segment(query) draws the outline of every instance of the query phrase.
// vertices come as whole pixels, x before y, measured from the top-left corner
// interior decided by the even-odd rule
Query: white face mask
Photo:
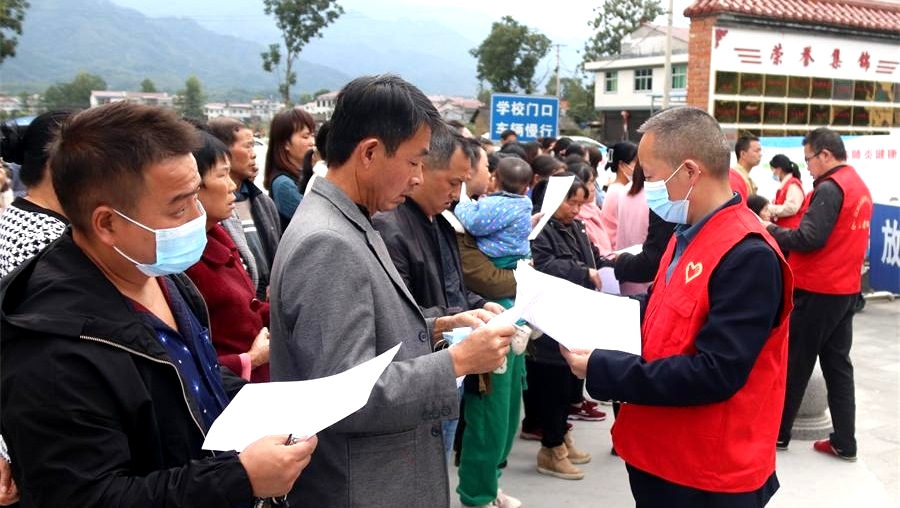
[[[200,259],[207,243],[206,226],[206,213],[198,200],[197,204],[202,213],[196,218],[175,228],[152,229],[136,221],[117,210],[114,210],[117,214],[136,225],[153,233],[155,237],[156,259],[154,263],[141,263],[128,256],[117,247],[112,247],[122,256],[133,263],[143,273],[149,277],[154,277],[180,273],[197,263]]]

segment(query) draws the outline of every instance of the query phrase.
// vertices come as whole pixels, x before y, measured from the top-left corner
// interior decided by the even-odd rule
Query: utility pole
[[[556,94],[557,98],[561,98],[560,81],[560,48],[566,46],[562,44],[555,44],[556,52]]]
[[[665,51],[664,76],[664,84],[662,102],[662,109],[668,108],[670,99],[672,74],[671,55],[672,57],[672,39],[673,17],[673,0],[669,0],[668,5],[668,10],[666,36]]]

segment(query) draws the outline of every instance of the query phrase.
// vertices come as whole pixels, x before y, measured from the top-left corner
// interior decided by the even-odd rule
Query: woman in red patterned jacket
[[[198,197],[207,213],[207,244],[200,261],[187,270],[187,274],[197,286],[207,304],[210,316],[211,337],[221,363],[245,379],[255,382],[269,382],[269,303],[258,300],[254,286],[243,264],[236,246],[219,222],[230,217],[233,211],[235,185],[229,176],[230,168],[227,146],[213,136],[202,132],[203,146],[193,153],[202,179]]]

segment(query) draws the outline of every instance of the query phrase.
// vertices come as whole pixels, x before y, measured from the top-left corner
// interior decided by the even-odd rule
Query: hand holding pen
[[[317,444],[317,438],[313,436],[305,439],[296,439],[289,435],[263,437],[247,446],[239,455],[239,459],[247,473],[254,496],[258,498],[273,498],[286,496],[303,470],[309,463],[313,452]]]

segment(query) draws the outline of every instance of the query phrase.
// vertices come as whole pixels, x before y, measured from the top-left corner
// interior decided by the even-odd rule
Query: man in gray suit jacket
[[[397,207],[422,179],[422,161],[427,153],[433,129],[443,129],[437,111],[421,91],[394,75],[357,78],[344,87],[337,99],[327,146],[328,177],[319,181],[300,205],[299,220],[292,221],[280,244],[272,274],[271,359],[272,379],[277,381],[310,379],[339,373],[402,343],[397,357],[380,378],[364,408],[320,434],[317,452],[288,499],[296,506],[335,507],[449,507],[449,484],[443,451],[441,421],[457,417],[459,405],[455,377],[491,371],[501,365],[514,330],[512,326],[481,326],[456,347],[432,352],[442,332],[460,326],[481,325],[493,315],[483,310],[426,320],[394,266],[380,235],[371,227],[370,215]]]

